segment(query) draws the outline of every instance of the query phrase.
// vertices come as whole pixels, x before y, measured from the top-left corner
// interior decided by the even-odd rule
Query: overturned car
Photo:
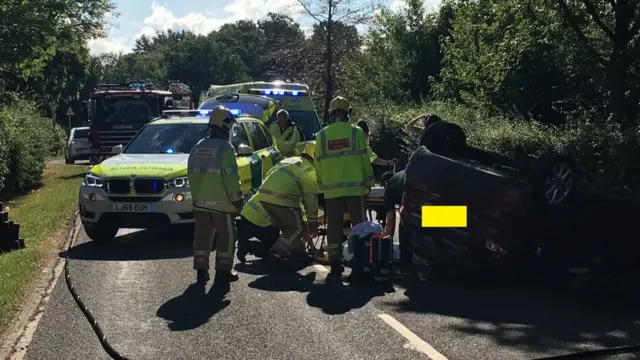
[[[413,153],[408,163],[401,215],[405,229],[412,240],[414,260],[450,270],[457,274],[467,274],[478,269],[495,268],[512,273],[516,270],[533,271],[532,265],[542,265],[544,269],[564,271],[625,271],[637,268],[636,218],[640,207],[640,194],[627,189],[616,189],[604,187],[589,181],[583,172],[578,169],[572,157],[552,151],[543,152],[530,166],[524,167],[501,155],[480,150],[467,145],[465,133],[457,124],[442,121],[431,125],[424,131],[423,145]],[[421,207],[427,205],[454,205],[467,206],[467,228],[422,228]]]

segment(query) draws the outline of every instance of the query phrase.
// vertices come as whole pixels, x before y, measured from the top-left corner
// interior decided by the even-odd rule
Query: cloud
[[[424,2],[424,8],[428,11],[433,11],[437,10],[440,6],[441,4],[441,0],[423,0]],[[399,11],[405,8],[406,6],[404,0],[391,0],[390,4],[390,8],[394,11]]]
[[[92,54],[97,54],[107,52],[118,51],[130,52],[132,46],[136,39],[143,35],[154,36],[156,32],[169,30],[178,31],[186,30],[199,34],[206,34],[218,29],[223,25],[241,20],[258,20],[265,17],[268,12],[277,12],[288,15],[295,19],[299,19],[302,13],[299,3],[295,0],[231,0],[221,11],[192,12],[180,17],[176,16],[167,5],[159,5],[154,1],[151,6],[151,14],[143,19],[143,25],[137,32],[127,39],[118,39],[112,38],[91,40],[89,44]]]
[[[104,53],[127,53],[132,51],[131,47],[128,43],[127,39],[119,38],[101,38],[99,39],[93,39],[88,41],[89,50],[92,55],[98,55]]]

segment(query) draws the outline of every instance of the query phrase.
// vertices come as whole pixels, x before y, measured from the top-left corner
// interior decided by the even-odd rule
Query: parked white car
[[[78,127],[72,129],[68,140],[66,144],[64,149],[65,159],[65,164],[74,164],[78,160],[85,160],[89,159],[90,151],[90,145],[88,139],[89,131],[89,127]]]

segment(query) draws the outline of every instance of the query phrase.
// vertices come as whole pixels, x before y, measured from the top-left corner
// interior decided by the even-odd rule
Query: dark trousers
[[[400,258],[400,262],[403,267],[410,267],[413,263],[413,254],[411,240],[401,221],[400,220],[399,229],[399,238]]]
[[[255,255],[257,257],[265,257],[280,236],[280,232],[278,228],[274,226],[260,227],[254,224],[243,216],[242,216],[238,224],[238,250],[246,253]]]

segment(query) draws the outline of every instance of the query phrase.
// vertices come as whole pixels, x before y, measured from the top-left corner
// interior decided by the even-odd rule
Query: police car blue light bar
[[[213,109],[200,109],[202,110],[198,110],[199,114],[199,115],[204,116],[209,116],[209,115]],[[241,111],[238,109],[229,109],[229,110],[233,115],[237,116],[241,114]]]
[[[250,95],[251,94],[259,94],[269,96],[269,95],[284,96],[284,95],[299,96],[305,95],[306,93],[305,91],[280,89],[275,88],[273,89],[253,89],[249,90]]]

